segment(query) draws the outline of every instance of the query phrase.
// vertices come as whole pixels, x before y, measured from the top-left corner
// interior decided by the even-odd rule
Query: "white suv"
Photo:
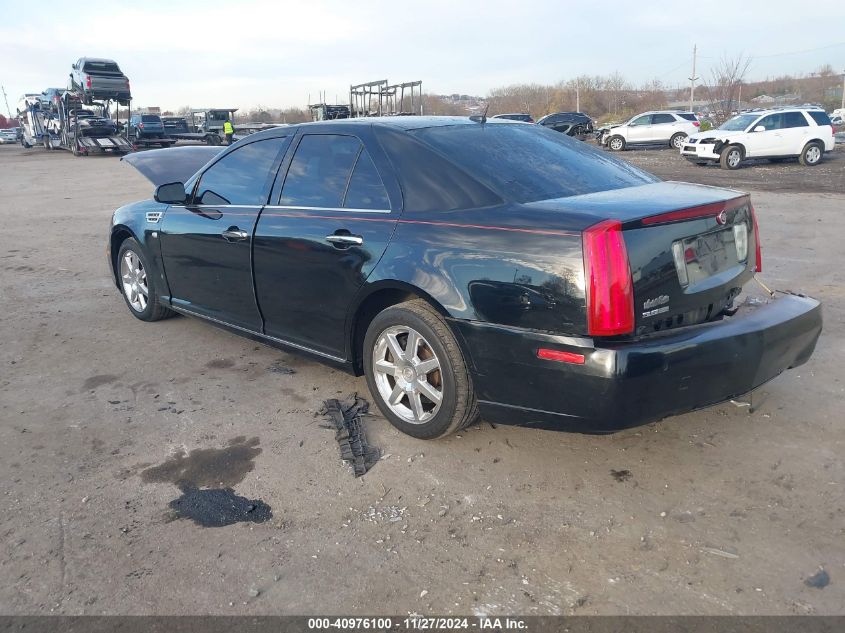
[[[695,133],[699,130],[700,124],[694,112],[660,111],[654,111],[636,115],[625,124],[615,126],[603,131],[600,137],[600,143],[613,151],[623,151],[628,145],[667,143],[671,146],[680,149],[688,136]]]
[[[793,107],[742,113],[730,119],[718,128],[690,136],[680,149],[680,154],[696,164],[703,165],[709,162],[719,162],[723,169],[737,169],[746,158],[767,158],[774,162],[779,162],[787,158],[798,157],[801,165],[814,166],[820,162],[825,151],[833,150],[835,142],[834,129],[827,114],[821,108]]]

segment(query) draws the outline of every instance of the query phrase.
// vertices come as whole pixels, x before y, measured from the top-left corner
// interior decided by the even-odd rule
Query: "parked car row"
[[[584,139],[594,131],[592,118],[581,112],[558,112],[549,114],[538,120],[536,124],[573,137]],[[495,115],[490,118],[512,120],[527,123],[535,123],[534,119],[527,113],[508,113]]]

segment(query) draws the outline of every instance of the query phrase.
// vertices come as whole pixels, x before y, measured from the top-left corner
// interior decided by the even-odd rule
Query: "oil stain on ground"
[[[254,460],[262,451],[257,437],[247,439],[244,435],[231,439],[227,446],[220,448],[198,449],[174,455],[161,464],[143,470],[140,475],[144,483],[172,483],[182,491],[182,495],[168,505],[181,517],[190,518],[198,524],[207,527],[219,527],[242,521],[262,522],[272,518],[271,508],[262,501],[248,499],[235,494],[233,487],[244,480],[247,474],[255,468]]]

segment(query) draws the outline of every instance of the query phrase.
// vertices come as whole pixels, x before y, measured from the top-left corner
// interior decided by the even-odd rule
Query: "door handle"
[[[235,226],[228,229],[222,233],[222,237],[227,241],[231,242],[244,240],[248,238],[249,234]]]
[[[363,244],[363,239],[360,235],[340,234],[333,234],[326,236],[325,240],[340,248],[348,247],[354,245],[359,246]]]

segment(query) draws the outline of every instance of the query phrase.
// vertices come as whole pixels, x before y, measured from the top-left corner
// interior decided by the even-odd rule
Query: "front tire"
[[[824,151],[823,147],[818,142],[811,142],[806,145],[799,156],[799,161],[801,165],[810,167],[818,165],[822,159]]]
[[[730,145],[723,149],[720,155],[720,165],[722,169],[734,170],[739,168],[743,159],[743,153],[741,148],[736,145]]]
[[[146,257],[138,242],[133,238],[127,238],[120,246],[116,263],[118,280],[120,284],[123,297],[133,316],[141,320],[150,322],[173,316],[173,312],[159,302],[154,275],[147,275],[150,270]]]
[[[458,343],[443,318],[425,301],[417,299],[387,308],[378,314],[369,325],[363,343],[364,371],[369,389],[378,407],[391,424],[404,433],[420,439],[435,439],[455,432],[473,422],[479,416],[472,380]]]
[[[688,136],[684,133],[675,133],[670,139],[670,146],[678,150],[681,150]]]
[[[612,151],[623,151],[626,146],[626,142],[624,138],[617,135],[610,138],[607,143],[608,148]]]

